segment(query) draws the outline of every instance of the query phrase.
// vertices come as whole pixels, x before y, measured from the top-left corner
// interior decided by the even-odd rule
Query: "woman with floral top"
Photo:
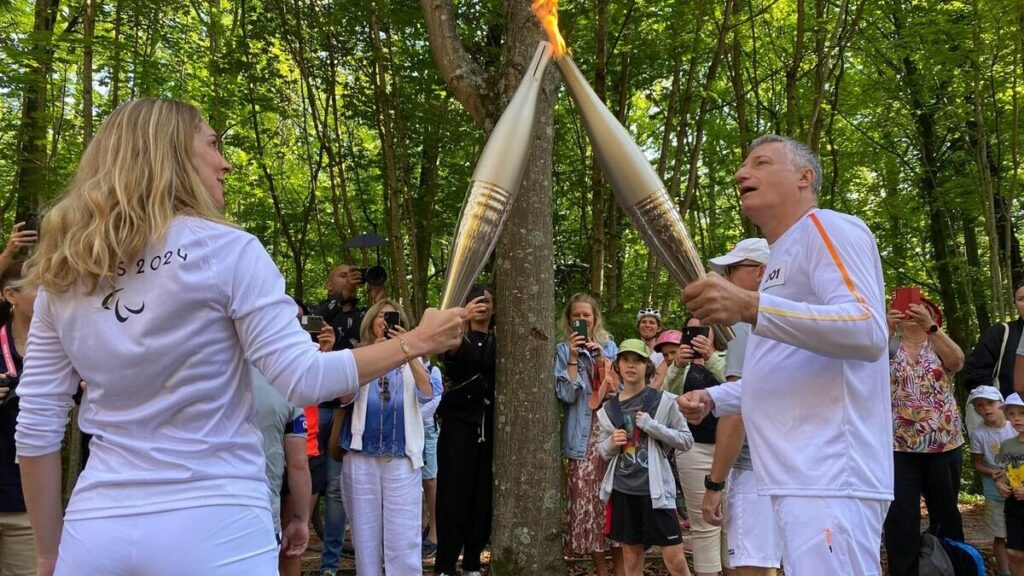
[[[962,522],[957,503],[961,472],[963,437],[961,431],[961,418],[953,393],[952,375],[963,367],[964,353],[941,329],[941,311],[932,303],[923,299],[923,304],[911,304],[905,312],[890,310],[888,319],[891,337],[890,366],[894,444],[894,498],[884,523],[884,535],[891,576],[917,575],[920,543],[920,499],[924,497],[932,530],[937,536],[963,540]]]

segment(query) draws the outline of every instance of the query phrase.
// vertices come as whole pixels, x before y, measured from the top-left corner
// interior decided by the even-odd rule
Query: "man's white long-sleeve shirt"
[[[294,405],[307,405],[354,392],[359,383],[351,351],[322,354],[296,320],[296,304],[285,294],[283,277],[256,238],[238,229],[196,218],[179,217],[172,222],[161,244],[147,247],[135,260],[120,265],[115,288],[103,287],[89,295],[78,285],[66,293],[39,292],[29,336],[25,366],[18,390],[21,400],[16,442],[20,456],[39,456],[59,451],[72,400],[81,379],[87,383],[79,418],[81,431],[93,435],[88,466],[80,477],[66,513],[68,519],[119,516],[210,505],[244,505],[269,508],[263,454],[248,365],[250,361]]]
[[[742,411],[761,493],[782,496],[834,496],[892,500],[893,488],[892,428],[887,355],[887,331],[883,277],[875,239],[860,219],[832,211],[815,209],[800,219],[771,246],[771,256],[759,289],[760,301],[756,324],[748,342],[742,380],[709,389],[718,416]]]

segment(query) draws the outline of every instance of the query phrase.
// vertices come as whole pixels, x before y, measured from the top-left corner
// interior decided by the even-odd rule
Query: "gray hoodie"
[[[689,450],[693,444],[693,437],[684,418],[677,408],[675,394],[663,390],[661,399],[653,418],[649,415],[636,421],[636,425],[648,435],[648,452],[651,456],[648,463],[649,489],[653,509],[672,509],[676,507],[675,497],[676,493],[674,477],[671,466],[664,450],[671,448],[683,451]],[[609,462],[600,487],[600,496],[603,501],[608,501],[612,491],[617,460],[621,451],[620,447],[612,445],[611,436],[615,429],[604,407],[596,412],[599,420],[599,431],[597,439],[597,447],[602,457]]]

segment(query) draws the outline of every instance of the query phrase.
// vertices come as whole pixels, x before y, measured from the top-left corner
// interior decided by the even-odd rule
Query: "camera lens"
[[[366,283],[375,286],[380,286],[385,284],[387,279],[387,272],[382,266],[376,265],[378,266],[373,266],[366,269],[363,276]]]

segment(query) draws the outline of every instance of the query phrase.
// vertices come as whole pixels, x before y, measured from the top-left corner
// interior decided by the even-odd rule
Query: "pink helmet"
[[[655,352],[659,352],[663,344],[670,344],[681,345],[682,333],[677,330],[665,330],[658,335],[653,346]]]

